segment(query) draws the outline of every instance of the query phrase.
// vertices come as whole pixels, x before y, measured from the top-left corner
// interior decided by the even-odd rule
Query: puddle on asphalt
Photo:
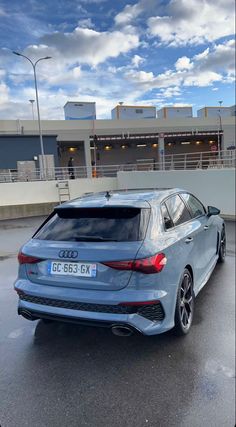
[[[4,254],[4,255],[0,253],[0,262],[3,261],[4,261],[11,258],[14,258],[18,255],[15,253],[10,253]]]
[[[214,375],[219,374],[221,374],[229,378],[235,378],[235,372],[230,368],[226,366],[215,360],[208,360],[206,363],[205,367],[205,371],[210,374]]]

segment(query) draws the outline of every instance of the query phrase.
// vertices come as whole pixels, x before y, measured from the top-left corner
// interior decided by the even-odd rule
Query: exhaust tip
[[[131,336],[133,334],[133,330],[131,329],[127,326],[119,325],[115,325],[111,327],[112,333],[117,336]]]
[[[18,309],[18,314],[21,315],[28,320],[33,321],[37,319],[32,315],[32,313],[31,312],[25,309],[20,309],[19,311]]]

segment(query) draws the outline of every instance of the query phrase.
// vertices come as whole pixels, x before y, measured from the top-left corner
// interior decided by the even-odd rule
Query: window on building
[[[138,114],[143,114],[143,109],[137,109],[134,111]]]

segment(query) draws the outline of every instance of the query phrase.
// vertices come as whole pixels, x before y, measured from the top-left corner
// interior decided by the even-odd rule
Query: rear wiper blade
[[[118,241],[117,239],[109,238],[104,238],[101,236],[77,236],[76,238],[75,236],[75,241],[79,242],[80,241],[92,241],[97,242],[95,241],[100,241],[104,242],[111,241],[117,242]]]

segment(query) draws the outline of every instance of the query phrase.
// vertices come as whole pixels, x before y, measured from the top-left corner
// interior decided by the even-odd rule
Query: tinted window
[[[135,241],[143,239],[146,232],[149,216],[149,209],[127,208],[59,208],[53,217],[36,233],[35,238],[43,240],[68,241]]]
[[[187,203],[192,215],[194,218],[203,215],[205,215],[205,209],[204,207],[199,200],[196,199],[193,195],[185,193],[184,192],[181,196],[186,202]]]
[[[162,204],[161,207],[162,216],[164,224],[166,230],[171,228],[173,227],[173,223],[171,218],[168,212],[167,208],[165,204]]]
[[[176,226],[188,221],[191,219],[190,213],[189,212],[181,198],[180,199],[179,195],[174,195],[176,196],[171,196],[166,202],[167,208],[174,224]]]

